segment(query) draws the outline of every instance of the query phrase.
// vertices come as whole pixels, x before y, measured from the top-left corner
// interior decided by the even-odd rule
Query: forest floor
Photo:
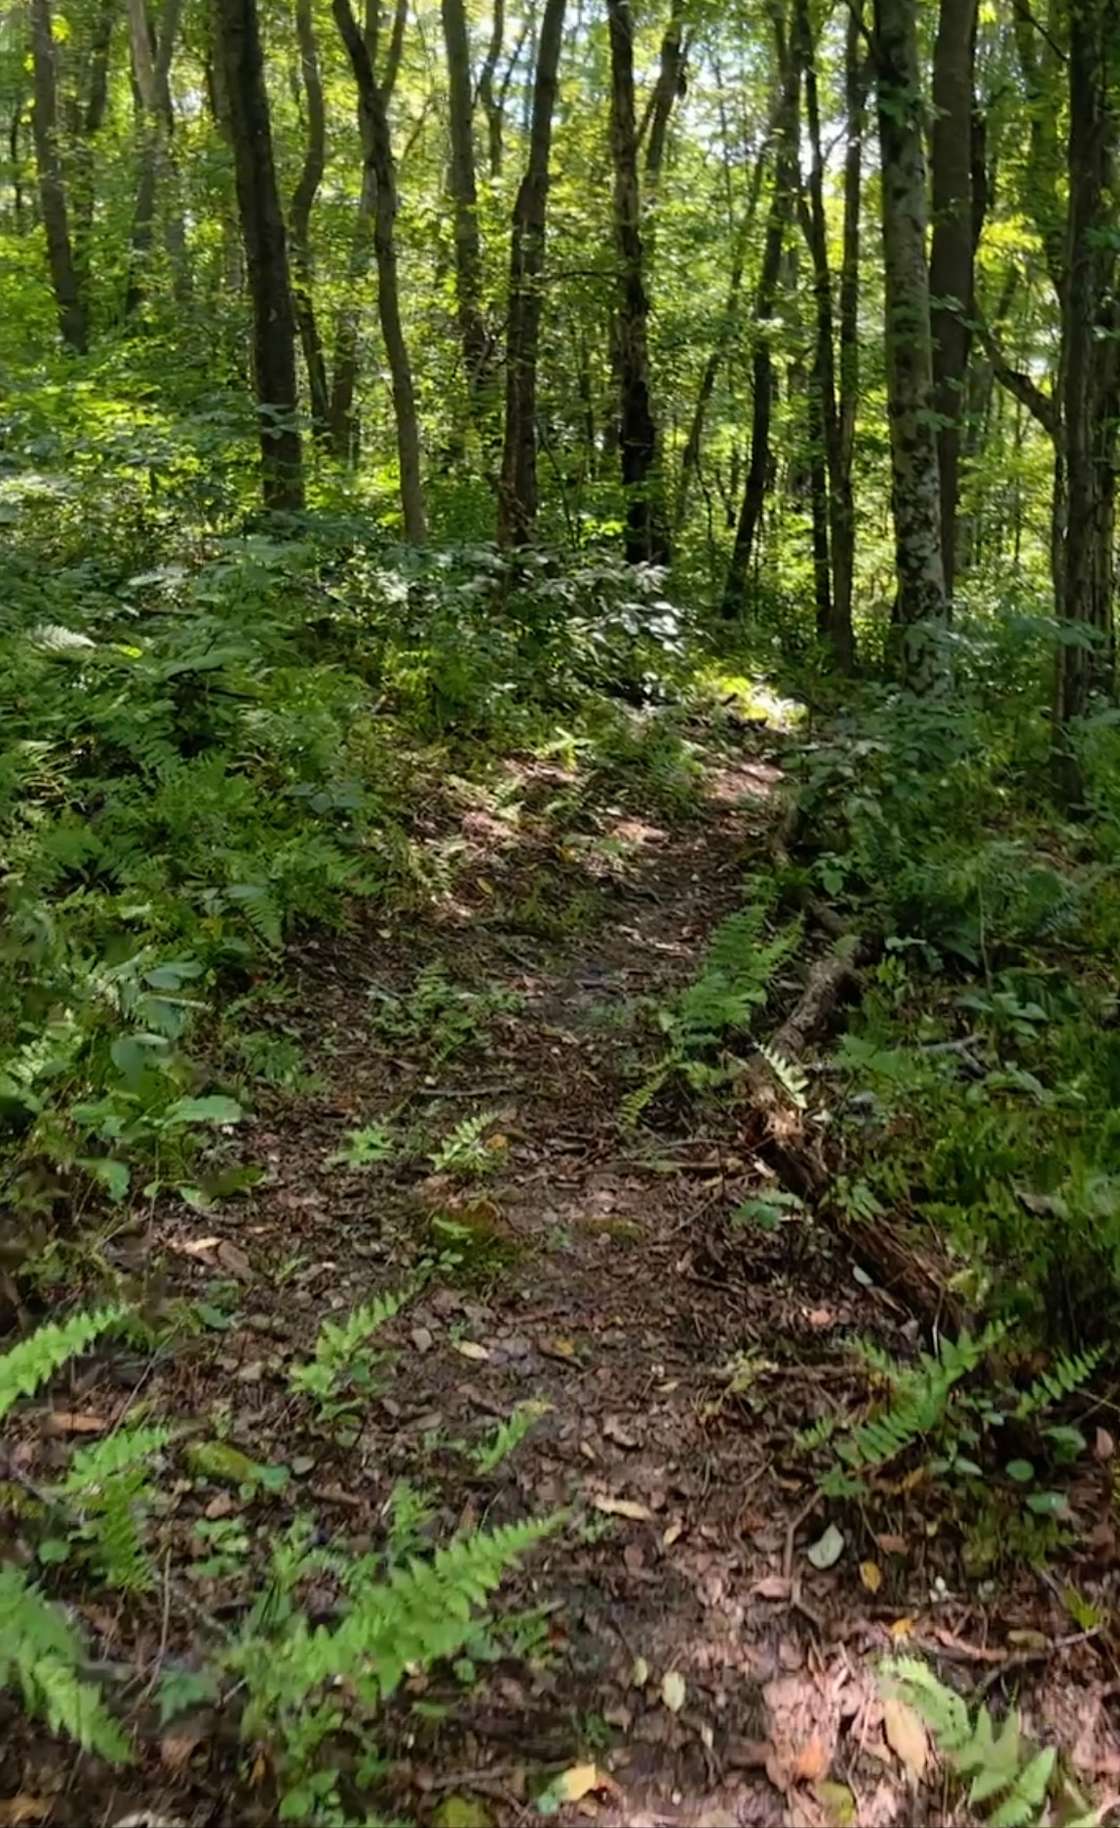
[[[308,940],[262,1019],[302,1049],[314,1080],[261,1102],[237,1140],[267,1172],[243,1199],[202,1214],[172,1201],[106,1247],[118,1269],[165,1265],[161,1300],[188,1304],[205,1322],[150,1355],[97,1353],[24,1442],[24,1473],[42,1479],[74,1429],[110,1429],[142,1401],[156,1415],[192,1418],[259,1463],[288,1467],[285,1487],[239,1494],[221,1479],[179,1477],[158,1528],[163,1581],[149,1597],[83,1608],[103,1667],[117,1679],[120,1709],[148,1722],[143,1764],[115,1775],[47,1739],[12,1730],[0,1759],[0,1822],[251,1824],[275,1819],[266,1763],[246,1756],[229,1713],[204,1704],[161,1729],[149,1700],[157,1671],[193,1665],[208,1636],[237,1620],[248,1577],[298,1509],[315,1513],[324,1541],[359,1553],[383,1539],[392,1488],[403,1478],[432,1506],[425,1535],[566,1510],[567,1523],[506,1582],[488,1660],[409,1680],[383,1723],[386,1814],[456,1828],[529,1822],[554,1800],[562,1818],[614,1825],[888,1824],[955,1819],[938,1774],[885,1718],[875,1665],[895,1648],[927,1655],[944,1676],[984,1694],[1021,1692],[1031,1723],[1099,1787],[1120,1772],[1120,1743],[1107,1711],[1120,1682],[1094,1633],[1073,1630],[1055,1578],[1025,1569],[1002,1584],[956,1591],[916,1493],[899,1486],[875,1516],[826,1504],[791,1438],[841,1397],[853,1371],[840,1342],[854,1330],[905,1353],[918,1325],[892,1291],[876,1286],[833,1231],[807,1223],[733,1231],[729,1213],[768,1178],[749,1101],[722,1097],[701,1108],[669,1092],[630,1130],[619,1119],[637,1056],[657,1053],[649,1013],[694,977],[710,931],[742,902],[746,873],[765,866],[782,810],[779,739],[755,730],[728,747],[696,732],[703,779],[692,809],[644,817],[606,792],[569,814],[575,778],[561,767],[511,758],[483,787],[453,780],[434,792],[419,839],[448,869],[435,903]],[[341,1439],[287,1383],[324,1321],[409,1281],[425,1254],[435,1269],[384,1331],[379,1385]],[[456,1124],[488,1118],[474,1179],[429,1162]],[[348,1132],[380,1124],[411,1147],[361,1169],[336,1160]],[[525,1437],[488,1472],[468,1456],[526,1403],[541,1405]],[[807,1552],[837,1522],[842,1537],[836,1560]]]

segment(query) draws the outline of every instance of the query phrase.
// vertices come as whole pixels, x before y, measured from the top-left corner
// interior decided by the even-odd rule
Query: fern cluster
[[[329,1401],[345,1377],[354,1379],[356,1372],[363,1371],[368,1375],[370,1367],[367,1347],[374,1336],[400,1309],[411,1296],[412,1288],[393,1293],[386,1293],[353,1310],[341,1324],[329,1321],[324,1322],[317,1337],[311,1360],[293,1368],[290,1375],[291,1388],[298,1393],[312,1396],[322,1404]]]
[[[20,1398],[32,1396],[68,1361],[87,1349],[97,1337],[120,1322],[126,1311],[120,1307],[106,1307],[99,1310],[73,1315],[66,1322],[45,1324],[0,1357],[0,1420]]]
[[[126,1737],[108,1711],[98,1689],[79,1675],[86,1651],[80,1637],[59,1606],[50,1603],[22,1571],[12,1566],[0,1566],[0,1686],[19,1685],[27,1709],[42,1716],[52,1732],[66,1732],[81,1746],[115,1764],[130,1762],[132,1753]]]

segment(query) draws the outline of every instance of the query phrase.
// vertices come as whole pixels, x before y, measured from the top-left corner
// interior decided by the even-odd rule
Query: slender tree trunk
[[[545,252],[552,129],[566,0],[545,0],[533,91],[527,167],[516,197],[511,228],[504,443],[498,499],[498,541],[504,546],[525,544],[533,537],[538,503],[537,470],[536,388],[541,304],[541,282]]]
[[[71,170],[71,189],[74,259],[80,296],[88,299],[91,279],[91,243],[95,195],[95,144],[104,122],[108,98],[108,75],[112,33],[119,0],[101,0],[93,17],[89,47],[85,101],[73,150]],[[18,177],[17,173],[17,216],[18,212]]]
[[[349,55],[359,95],[365,163],[372,176],[374,191],[373,245],[378,277],[378,311],[391,379],[397,439],[401,504],[406,538],[414,544],[422,544],[428,536],[421,478],[420,440],[411,369],[401,318],[395,231],[397,204],[395,173],[386,105],[375,77],[368,50],[348,0],[333,0],[333,13]]]
[[[670,16],[661,41],[658,74],[644,128],[646,141],[645,164],[647,212],[652,203],[664,161],[669,123],[675,103],[684,90],[688,52],[683,33],[688,0],[671,0]]]
[[[757,212],[769,145],[768,139],[759,151],[753,170],[747,205],[735,239],[726,301],[717,336],[706,360],[681,460],[681,470],[674,512],[674,531],[679,533],[686,519],[690,489],[699,469],[703,437],[708,410],[720,369],[737,323],[746,255]]]
[[[505,36],[505,0],[493,0],[491,33],[485,58],[480,71],[478,83],[478,98],[486,119],[489,169],[491,178],[499,177],[502,167],[504,111],[495,92],[495,79]]]
[[[295,327],[291,298],[285,230],[278,196],[256,0],[217,0],[216,21],[235,166],[237,196],[253,312],[254,373],[260,428],[262,492],[266,509],[295,512],[303,508],[302,448],[297,418]]]
[[[1115,277],[1116,166],[1120,121],[1120,0],[1076,0],[1069,13],[1068,259],[1061,370],[1066,469],[1066,520],[1061,611],[1073,637],[1058,645],[1054,705],[1053,758],[1056,789],[1064,803],[1073,807],[1083,797],[1073,726],[1088,710],[1092,691],[1113,683],[1112,616],[1117,387]]]
[[[776,308],[783,249],[796,198],[800,84],[796,61],[788,49],[782,16],[775,11],[774,24],[781,84],[781,97],[775,134],[774,174],[762,260],[755,301],[756,326],[752,362],[752,430],[750,460],[722,602],[722,615],[729,620],[741,615],[771,468],[770,432],[774,391],[773,362],[769,326]]]
[[[130,316],[140,305],[147,290],[145,270],[150,259],[160,179],[170,174],[170,152],[173,118],[169,82],[170,66],[182,11],[182,0],[166,0],[159,27],[158,41],[153,50],[145,0],[127,0],[134,79],[140,114],[140,169],[131,235],[125,315]],[[181,218],[176,222],[173,205],[168,216],[168,246],[174,269],[179,276],[177,291],[182,289],[185,266],[185,238]]]
[[[360,444],[359,422],[354,409],[359,354],[359,312],[357,303],[373,262],[376,187],[374,171],[364,139],[365,160],[347,268],[346,299],[336,320],[329,411],[331,449],[339,460],[356,465]],[[383,106],[388,111],[401,61],[409,0],[396,0],[390,43],[379,86]],[[365,39],[372,65],[376,50],[378,13],[375,0],[367,7]],[[359,110],[359,129],[365,135],[364,118]]]
[[[863,54],[857,9],[853,5],[848,12],[845,57],[846,144],[843,180],[843,216],[839,308],[838,467],[834,491],[833,542],[834,612],[838,629],[851,631],[855,552],[855,518],[853,484],[855,433],[860,381],[859,329],[862,175],[862,153],[866,122],[867,62]],[[849,657],[854,660],[852,637],[849,632]]]
[[[937,432],[940,492],[941,541],[946,597],[952,599],[956,570],[956,530],[961,444],[961,425],[971,338],[974,240],[972,173],[973,80],[978,0],[941,0],[932,82],[934,112],[931,163],[933,224],[930,262],[931,318],[934,406],[941,420]]]
[[[832,273],[830,269],[824,199],[824,169],[814,44],[807,0],[796,0],[795,12],[804,85],[810,154],[809,199],[804,222],[813,266],[816,335],[811,382],[813,428],[820,440],[820,452],[814,451],[814,514],[818,620],[818,632],[831,648],[838,667],[850,671],[853,657],[850,574],[834,579],[838,564],[842,571],[847,557],[845,544],[848,522],[842,497],[842,451],[835,367]]]
[[[669,564],[670,542],[665,516],[658,431],[651,404],[647,329],[649,305],[644,283],[633,71],[633,28],[629,0],[607,0],[611,56],[611,143],[614,172],[614,231],[619,268],[618,333],[620,364],[620,440],[622,479],[627,511],[626,556],[630,563]]]
[[[493,403],[493,368],[492,341],[482,306],[482,257],[479,227],[473,132],[473,106],[469,42],[464,0],[440,0],[448,67],[450,157],[450,186],[453,200],[457,312],[468,398],[472,412],[484,431]]]
[[[311,0],[296,0],[295,21],[302,85],[307,111],[307,135],[302,167],[289,210],[293,285],[293,303],[303,352],[314,435],[322,441],[328,435],[330,411],[326,367],[314,304],[314,279],[310,232],[311,214],[325,168],[325,108]]]
[[[59,142],[56,57],[49,0],[31,0],[33,83],[32,132],[36,156],[41,208],[52,284],[62,338],[72,350],[84,354],[88,340],[87,314],[79,285],[71,238],[68,201]]]
[[[914,0],[876,0],[875,12],[885,291],[885,326],[892,463],[892,505],[895,534],[897,589],[895,620],[901,631],[901,661],[905,680],[914,690],[930,690],[939,684],[944,670],[944,652],[936,631],[946,620],[947,604],[941,549],[940,498],[936,433],[932,410],[932,362],[929,283],[925,244],[927,206]]]

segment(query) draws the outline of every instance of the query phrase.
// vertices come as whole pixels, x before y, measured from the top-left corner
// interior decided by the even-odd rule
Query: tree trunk
[[[699,469],[703,435],[709,406],[721,366],[736,325],[747,249],[757,212],[769,143],[768,139],[759,151],[754,167],[746,209],[735,240],[726,301],[717,336],[706,360],[681,460],[681,470],[674,512],[674,531],[679,533],[685,521],[691,484]]]
[[[376,194],[374,171],[366,155],[347,268],[346,300],[337,317],[329,410],[330,437],[333,454],[341,461],[356,465],[360,444],[359,423],[353,406],[358,374],[358,300],[373,261]],[[409,0],[396,0],[389,50],[379,86],[383,107],[388,110],[400,65]],[[372,68],[377,40],[377,13],[376,0],[367,9],[365,38]],[[364,121],[359,109],[359,130],[365,134]]]
[[[101,0],[93,17],[85,79],[85,100],[73,149],[71,180],[74,260],[80,296],[88,299],[90,286],[91,240],[95,194],[94,145],[104,123],[108,99],[108,77],[112,32],[117,10],[117,0]],[[16,181],[18,218],[18,171]],[[13,167],[16,162],[13,146]]]
[[[325,110],[311,0],[296,0],[295,21],[302,84],[307,110],[307,136],[302,167],[289,210],[293,282],[293,303],[304,357],[314,435],[322,441],[328,434],[330,413],[326,365],[314,306],[313,271],[310,235],[310,216],[325,170]]]
[[[504,546],[528,543],[534,532],[538,501],[536,462],[536,384],[552,129],[566,0],[545,0],[533,92],[527,167],[516,197],[511,228],[504,443],[498,499],[497,540]]]
[[[62,339],[74,352],[85,353],[88,342],[88,326],[85,304],[80,290],[71,239],[68,204],[59,143],[56,60],[49,0],[31,0],[33,83],[32,130],[36,156],[41,208],[51,278]]]
[[[836,567],[847,559],[845,537],[850,523],[842,496],[842,462],[835,368],[832,273],[830,269],[824,199],[824,167],[814,45],[807,0],[796,0],[795,10],[800,62],[803,73],[810,154],[809,203],[804,224],[813,265],[816,335],[810,391],[813,444],[815,573],[817,585],[818,633],[831,648],[837,666],[850,672],[853,656],[850,572],[835,584]]]
[[[774,176],[754,312],[756,326],[752,364],[752,441],[747,477],[722,602],[722,615],[729,620],[743,613],[747,583],[771,469],[770,432],[774,390],[773,364],[769,325],[776,307],[783,248],[796,197],[799,126],[799,75],[794,57],[789,53],[780,12],[773,19],[781,77],[781,97],[775,134]]]
[[[853,486],[853,463],[860,374],[859,349],[859,303],[863,137],[865,128],[868,65],[863,53],[857,8],[849,8],[845,55],[846,143],[843,182],[842,254],[839,291],[838,471],[834,490],[833,547],[834,613],[838,628],[851,630],[855,550],[855,520]]]
[[[504,111],[494,86],[498,62],[502,52],[505,30],[505,0],[493,0],[491,34],[485,58],[480,71],[478,85],[478,98],[486,118],[489,168],[491,178],[499,177],[502,167]]]
[[[956,531],[962,422],[973,310],[974,223],[972,190],[973,82],[978,0],[941,0],[933,67],[933,118],[931,167],[933,224],[930,262],[931,318],[934,406],[941,422],[937,428],[942,558],[946,597],[952,602],[956,570]]]
[[[670,541],[665,516],[658,433],[651,405],[647,328],[649,305],[644,282],[633,70],[633,28],[629,0],[607,0],[611,58],[611,145],[614,170],[613,211],[619,278],[617,324],[620,378],[620,443],[622,479],[627,515],[625,550],[628,562],[666,565],[670,558]]]
[[[147,267],[150,257],[160,179],[169,173],[173,116],[169,82],[170,66],[182,11],[182,0],[166,0],[159,27],[158,41],[153,50],[145,0],[127,0],[134,80],[140,115],[140,169],[131,235],[125,313],[129,317],[140,305],[146,293]],[[182,222],[171,209],[168,218],[168,247],[176,277],[176,291],[181,294],[186,270],[185,237]]]
[[[295,328],[290,289],[285,230],[278,196],[256,0],[217,0],[216,21],[235,166],[237,196],[252,306],[254,370],[260,430],[262,494],[269,510],[297,511],[303,508],[302,448],[297,419]]]
[[[661,42],[658,77],[653,91],[647,122],[645,165],[647,188],[647,207],[652,201],[663,164],[669,123],[675,103],[684,90],[687,54],[683,33],[688,0],[672,0],[669,20]]]
[[[932,364],[929,281],[925,247],[927,208],[914,0],[875,0],[879,131],[881,154],[886,346],[897,583],[895,618],[901,632],[900,655],[905,682],[917,691],[930,690],[941,681],[945,656],[937,631],[945,623],[947,607],[941,550],[940,499],[936,434],[932,411]]]
[[[397,441],[401,503],[406,538],[413,544],[423,544],[428,534],[421,481],[420,440],[411,369],[401,318],[395,235],[397,204],[395,173],[386,105],[375,77],[368,51],[348,0],[333,0],[333,13],[349,55],[359,95],[365,165],[371,175],[374,192],[373,244],[378,276],[378,312],[391,378]]]
[[[1083,794],[1072,726],[1088,711],[1093,690],[1111,684],[1113,554],[1117,389],[1115,278],[1116,161],[1120,123],[1120,90],[1114,62],[1120,37],[1120,0],[1077,0],[1069,14],[1068,257],[1061,370],[1066,474],[1066,518],[1061,611],[1072,638],[1058,645],[1054,704],[1053,759],[1056,789],[1066,806],[1076,806]]]
[[[440,0],[448,67],[450,158],[450,184],[454,213],[457,313],[468,398],[472,412],[484,433],[493,403],[493,372],[492,341],[482,306],[482,259],[479,229],[473,131],[473,108],[469,43],[464,0]]]

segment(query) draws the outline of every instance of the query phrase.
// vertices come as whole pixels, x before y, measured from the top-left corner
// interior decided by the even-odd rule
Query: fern
[[[151,1461],[166,1448],[175,1437],[175,1430],[167,1426],[122,1428],[95,1445],[76,1450],[70,1461],[65,1481],[58,1489],[67,1496],[80,1496]]]
[[[143,1545],[140,1516],[154,1495],[147,1466],[175,1436],[169,1427],[138,1427],[121,1430],[100,1444],[75,1452],[60,1494],[72,1502],[84,1519],[83,1534],[89,1542],[91,1556],[109,1586],[125,1591],[142,1591],[153,1585],[153,1571]]]
[[[324,1322],[317,1337],[312,1360],[294,1368],[290,1374],[290,1383],[293,1390],[325,1400],[331,1396],[343,1372],[350,1369],[366,1344],[402,1307],[415,1291],[410,1288],[399,1292],[385,1294],[351,1312],[344,1323]]]
[[[885,1674],[891,1686],[923,1717],[939,1750],[961,1777],[971,1779],[967,1800],[973,1806],[996,1801],[998,1806],[987,1817],[987,1828],[1035,1828],[1041,1821],[1056,1757],[1053,1747],[1035,1751],[1024,1745],[1018,1713],[1012,1711],[997,1731],[986,1706],[981,1706],[973,1722],[965,1701],[943,1683],[920,1660],[903,1658],[886,1665]]]
[[[1007,1329],[993,1323],[976,1340],[966,1333],[957,1341],[942,1340],[938,1356],[922,1353],[917,1366],[904,1372],[879,1353],[875,1369],[890,1376],[895,1392],[890,1408],[858,1427],[836,1450],[843,1461],[851,1467],[868,1470],[891,1461],[914,1441],[930,1433],[943,1418],[951,1389],[982,1362]],[[867,1343],[862,1343],[862,1352],[867,1355]]]
[[[483,1141],[484,1133],[495,1121],[496,1113],[491,1111],[463,1119],[442,1142],[430,1158],[435,1173],[448,1172],[470,1174],[485,1173],[493,1164],[494,1154]]]
[[[85,1652],[81,1638],[59,1607],[46,1600],[38,1586],[28,1581],[22,1570],[9,1566],[0,1568],[0,1682],[6,1687],[18,1682],[28,1709],[43,1716],[52,1732],[66,1731],[81,1747],[115,1764],[131,1762],[132,1754],[128,1741],[108,1711],[96,1686],[80,1679],[79,1671]]]
[[[1050,1369],[1040,1374],[1020,1399],[1015,1412],[1017,1419],[1025,1419],[1036,1415],[1053,1405],[1059,1403],[1089,1381],[1104,1356],[1104,1348],[1094,1348],[1084,1354],[1062,1354]]]
[[[806,1104],[805,1094],[809,1084],[807,1076],[797,1064],[789,1060],[765,1043],[760,1043],[757,1050],[791,1101],[797,1109],[804,1109]]]
[[[494,1471],[516,1448],[550,1406],[543,1402],[531,1401],[519,1406],[508,1419],[498,1424],[489,1440],[476,1448],[469,1450],[468,1456],[475,1469],[482,1477]]]
[[[62,1323],[46,1323],[0,1358],[0,1420],[19,1398],[32,1396],[70,1359],[81,1353],[101,1334],[120,1322],[126,1312],[122,1306],[108,1306],[99,1310],[75,1315]]]

